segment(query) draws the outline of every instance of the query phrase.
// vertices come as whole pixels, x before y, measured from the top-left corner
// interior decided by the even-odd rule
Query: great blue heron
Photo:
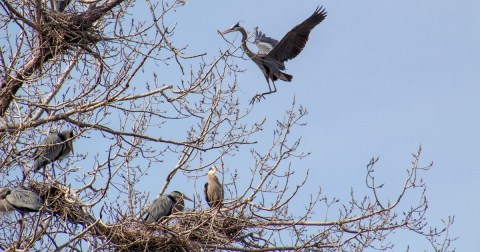
[[[7,212],[15,210],[15,209],[21,212],[38,212],[43,205],[41,198],[35,193],[31,191],[23,189],[18,188],[11,190],[6,187],[0,187],[0,212]]]
[[[168,216],[174,213],[183,211],[184,207],[184,200],[193,201],[182,193],[178,191],[174,191],[169,194],[160,196],[154,200],[152,204],[147,210],[143,212],[140,219],[148,223],[156,222],[164,216]]]
[[[213,208],[218,206],[221,207],[224,197],[224,192],[223,187],[218,178],[215,174],[218,170],[217,166],[212,166],[208,173],[207,174],[208,181],[204,186],[204,192],[206,200],[209,206]]]
[[[53,133],[49,134],[46,138],[40,145],[46,145],[41,147],[40,147],[35,151],[34,156],[35,158],[33,166],[34,170],[38,170],[50,163],[62,159],[66,156],[71,152],[73,152],[73,131],[63,131],[59,133]]]
[[[259,53],[255,54],[247,47],[246,43],[248,38],[246,30],[238,23],[226,30],[222,32],[222,35],[235,31],[239,31],[242,35],[242,42],[241,47],[250,59],[257,64],[263,73],[267,81],[269,91],[257,95],[251,100],[253,102],[268,94],[276,92],[276,87],[274,82],[279,79],[281,80],[290,82],[292,80],[293,76],[281,71],[286,69],[285,68],[284,62],[293,59],[302,51],[305,46],[311,31],[314,27],[324,20],[327,15],[327,13],[323,7],[317,7],[314,13],[304,21],[292,29],[266,54]],[[273,90],[271,86],[269,80],[272,79]]]

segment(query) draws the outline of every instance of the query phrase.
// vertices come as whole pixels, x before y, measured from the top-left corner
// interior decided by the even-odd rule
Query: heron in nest
[[[11,190],[6,187],[0,187],[0,212],[11,212],[9,211],[17,210],[23,213],[26,212],[38,212],[43,205],[42,199],[34,192],[24,189],[18,188]]]
[[[205,183],[204,188],[204,192],[205,198],[208,204],[211,208],[217,207],[221,207],[223,202],[224,196],[224,192],[223,187],[218,178],[215,174],[218,170],[217,166],[212,166],[207,175],[208,182]]]
[[[165,195],[161,195],[155,199],[148,209],[141,214],[140,219],[145,222],[150,223],[156,222],[163,217],[168,216],[174,213],[183,211],[184,207],[184,200],[193,201],[182,193],[178,191],[174,191],[169,194]]]

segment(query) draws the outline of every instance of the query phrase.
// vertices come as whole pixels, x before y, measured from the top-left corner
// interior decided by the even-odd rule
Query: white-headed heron
[[[215,174],[218,170],[217,166],[212,166],[207,175],[208,182],[204,184],[204,190],[205,198],[209,206],[213,208],[218,206],[219,208],[222,205],[224,197],[224,192],[223,187],[218,178]]]
[[[71,152],[73,152],[73,139],[74,135],[72,130],[68,131],[63,131],[59,133],[53,133],[49,134],[46,138],[40,145],[44,145],[35,150],[34,157],[35,158],[33,166],[34,170],[39,170],[48,164],[53,162],[57,160],[61,160]]]
[[[241,47],[250,59],[257,64],[263,73],[267,81],[269,91],[256,95],[252,101],[258,100],[268,94],[276,92],[276,87],[274,81],[278,80],[278,79],[289,82],[292,80],[293,76],[282,71],[285,70],[284,62],[295,58],[304,48],[308,39],[311,30],[326,18],[327,13],[323,7],[318,7],[311,16],[288,32],[268,53],[264,54],[261,51],[257,54],[253,53],[247,46],[246,43],[248,38],[246,30],[238,23],[226,30],[222,32],[223,35],[231,32],[238,31],[242,34],[242,42]],[[272,80],[273,90],[270,84],[269,80]]]
[[[182,193],[178,191],[174,191],[169,194],[160,196],[155,199],[149,208],[142,213],[140,217],[142,221],[149,223],[155,222],[159,220],[163,217],[168,216],[174,213],[183,211],[184,207],[184,200],[193,201]]]
[[[5,187],[0,187],[0,212],[6,212],[10,211],[17,210],[21,212],[38,212],[43,205],[41,198],[34,192],[27,190],[18,188],[11,190]]]

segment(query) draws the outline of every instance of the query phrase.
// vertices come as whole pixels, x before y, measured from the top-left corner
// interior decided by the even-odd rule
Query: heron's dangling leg
[[[250,103],[250,104],[254,104],[257,100],[258,102],[262,99],[261,98],[265,99],[265,95],[272,94],[270,93],[275,93],[277,90],[275,84],[275,80],[274,82],[273,76],[272,74],[269,73],[270,76],[271,74],[272,76],[271,80],[272,78],[273,91],[269,82],[269,77],[266,76],[267,83],[270,91],[259,94],[256,94],[252,99]]]
[[[265,76],[265,77],[267,81],[267,83],[269,90],[270,93],[272,91],[271,86],[269,81],[269,77],[267,76]],[[272,78],[272,82],[274,86],[274,82]]]

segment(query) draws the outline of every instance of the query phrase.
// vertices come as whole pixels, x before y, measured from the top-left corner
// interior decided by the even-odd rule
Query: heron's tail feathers
[[[283,72],[279,72],[279,73],[276,77],[281,80],[289,82],[293,79],[293,76],[285,73]]]

